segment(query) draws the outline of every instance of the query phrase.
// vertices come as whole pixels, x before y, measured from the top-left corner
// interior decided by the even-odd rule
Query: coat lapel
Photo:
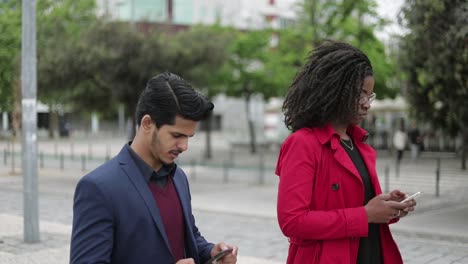
[[[170,253],[171,252],[168,240],[162,220],[161,215],[153,196],[143,176],[130,155],[128,151],[128,145],[125,145],[121,151],[118,156],[120,165],[122,169],[130,180],[140,195],[151,215],[155,224],[157,227]]]
[[[340,147],[339,136],[334,129],[330,124],[327,124],[322,127],[318,128],[314,128],[316,134],[320,143],[323,144],[329,144],[333,152],[333,155],[337,162],[347,170],[353,175],[360,181],[362,182],[362,179],[356,167],[352,161],[348,154],[344,148]],[[353,139],[356,146],[356,142],[365,140],[366,131],[358,127],[354,126],[349,126],[348,131]]]
[[[368,169],[369,176],[371,179],[372,184],[376,195],[378,195],[382,193],[382,192],[378,179],[376,168],[375,150],[368,145],[366,144],[361,144],[358,146],[364,150],[362,152],[361,150],[361,155],[365,164]]]
[[[337,147],[335,151],[334,156],[338,163],[350,172],[362,182],[362,179],[355,165],[344,148]],[[337,139],[333,139],[331,140],[335,140]],[[339,144],[338,142],[335,144]]]

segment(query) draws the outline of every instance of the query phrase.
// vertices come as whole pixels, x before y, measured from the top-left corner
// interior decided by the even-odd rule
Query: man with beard
[[[170,73],[163,73],[151,79],[139,98],[136,111],[138,127],[134,140],[125,145],[117,156],[91,172],[80,180],[76,188],[74,199],[74,211],[70,258],[70,263],[111,263],[134,264],[157,263],[198,264],[203,263],[224,250],[233,250],[217,263],[236,263],[237,247],[222,242],[215,245],[206,241],[197,228],[192,212],[190,192],[186,175],[174,162],[178,155],[187,150],[189,138],[194,136],[198,122],[209,116],[215,106],[207,98],[194,90],[191,85],[177,75]]]

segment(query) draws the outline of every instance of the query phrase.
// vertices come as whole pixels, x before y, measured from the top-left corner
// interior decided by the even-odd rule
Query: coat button
[[[337,191],[340,187],[338,183],[333,183],[332,185],[332,189],[333,191]]]
[[[357,240],[357,237],[351,237],[351,240]]]

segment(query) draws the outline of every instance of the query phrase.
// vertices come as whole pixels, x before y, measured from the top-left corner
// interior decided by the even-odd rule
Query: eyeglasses
[[[372,92],[369,96],[364,95],[366,94],[361,95],[358,102],[359,104],[363,104],[367,103],[372,104],[376,98],[376,93]]]

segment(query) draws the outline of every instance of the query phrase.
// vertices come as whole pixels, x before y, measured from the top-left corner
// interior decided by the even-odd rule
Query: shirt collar
[[[130,146],[132,142],[131,140],[129,143],[128,141],[128,148],[130,156],[132,157],[136,165],[139,169],[145,180],[148,184],[152,179],[152,177],[155,178],[165,177],[169,175],[173,176],[175,171],[176,165],[175,163],[169,164],[163,164],[162,166],[157,172],[142,159]]]

